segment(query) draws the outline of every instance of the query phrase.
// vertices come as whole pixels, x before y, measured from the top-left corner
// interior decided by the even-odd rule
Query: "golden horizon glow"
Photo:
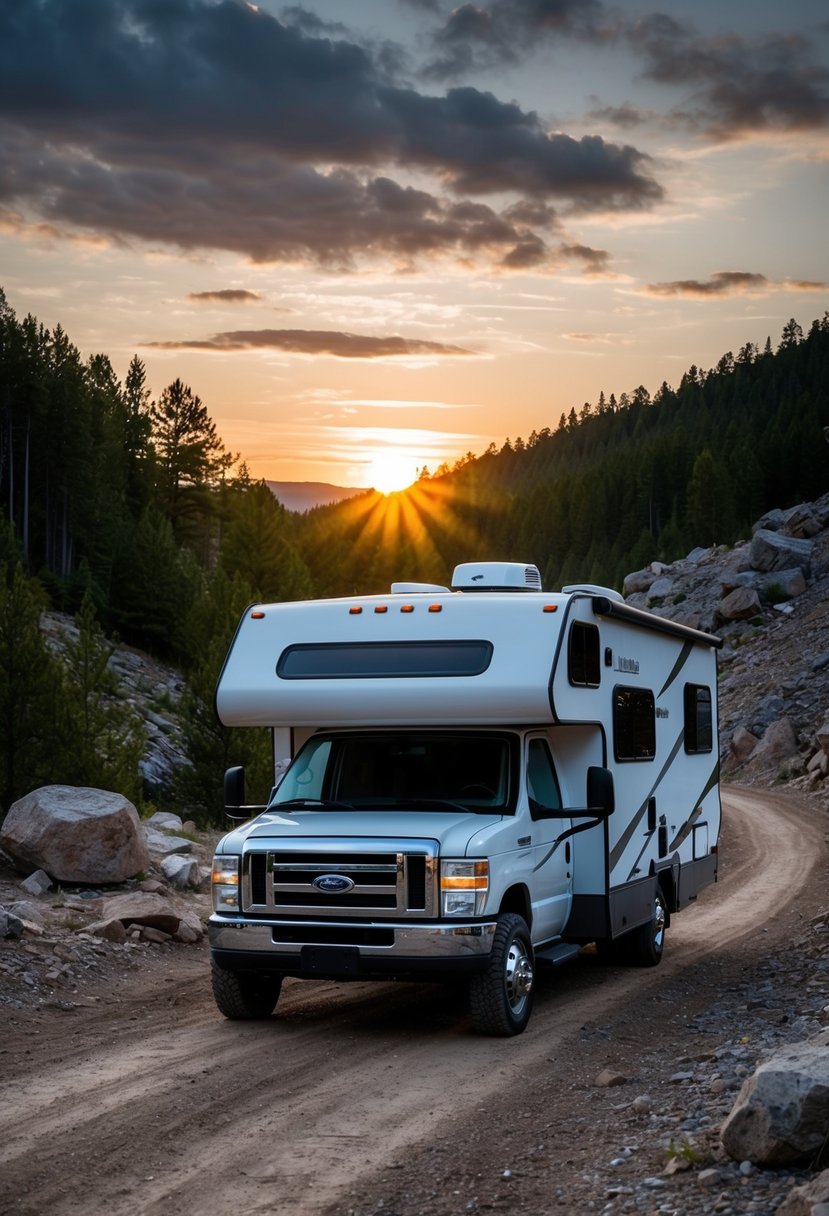
[[[411,454],[390,447],[386,449],[379,449],[372,457],[367,467],[366,474],[370,487],[385,495],[408,489],[418,478],[418,466]]]

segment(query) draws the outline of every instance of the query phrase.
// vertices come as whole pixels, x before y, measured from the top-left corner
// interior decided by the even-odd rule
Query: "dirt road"
[[[594,1074],[623,1054],[674,1052],[681,1029],[663,1015],[658,1034],[641,1013],[649,1001],[681,1002],[684,1009],[711,998],[729,958],[762,956],[826,902],[817,876],[825,874],[825,821],[815,807],[790,796],[733,789],[726,793],[721,882],[673,922],[662,966],[647,972],[602,967],[588,954],[563,971],[542,979],[530,1028],[515,1040],[490,1040],[471,1035],[462,991],[409,985],[285,983],[275,1019],[261,1024],[228,1023],[217,1014],[208,990],[206,951],[182,948],[147,951],[147,964],[87,1009],[16,1011],[0,1042],[0,1212],[39,1216],[227,1213],[302,1216],[358,1208],[378,1177],[388,1189],[391,1169],[405,1172],[407,1157],[427,1144],[460,1143],[462,1157],[491,1151],[474,1129],[505,1127],[543,1103],[547,1119],[569,1118],[574,1088],[554,1080],[572,1076],[577,1042],[580,1070]],[[615,1032],[591,1035],[591,1028],[613,1025]]]

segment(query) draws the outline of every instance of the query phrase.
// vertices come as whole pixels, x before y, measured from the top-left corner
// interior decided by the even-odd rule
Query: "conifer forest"
[[[805,329],[792,319],[777,340],[724,353],[714,368],[688,367],[676,387],[609,386],[539,429],[432,471],[425,469],[410,490],[384,496],[371,490],[338,504],[295,515],[279,505],[265,482],[250,478],[243,455],[227,451],[208,409],[209,386],[192,387],[176,379],[153,399],[137,354],[121,381],[105,353],[84,358],[60,326],[49,331],[34,316],[17,317],[0,289],[0,812],[35,786],[55,782],[117,788],[141,806],[141,726],[137,716],[112,696],[109,655],[116,639],[140,647],[182,670],[186,690],[182,707],[190,761],[170,799],[206,822],[220,822],[221,774],[228,763],[243,763],[267,785],[269,743],[261,732],[230,732],[216,721],[212,704],[216,678],[240,614],[250,602],[386,591],[393,579],[447,583],[455,564],[478,558],[536,563],[548,590],[579,580],[620,588],[625,574],[656,558],[669,563],[695,547],[735,543],[766,510],[816,499],[829,488],[829,312]],[[46,608],[73,615],[77,627],[64,655],[49,649],[38,623]]]

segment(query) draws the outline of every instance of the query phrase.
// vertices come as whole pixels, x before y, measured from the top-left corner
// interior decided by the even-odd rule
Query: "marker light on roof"
[[[373,611],[377,614],[383,614],[387,613],[388,609],[387,605],[376,605]]]
[[[353,615],[357,615],[361,614],[363,610],[361,606],[353,606],[349,608],[349,614]]]
[[[442,611],[442,604],[430,604],[427,610],[431,613],[438,613]]]
[[[251,619],[259,620],[265,618],[265,613],[261,611],[252,611],[250,614]]]
[[[403,604],[400,608],[401,613],[410,613],[414,612],[414,605],[410,604]]]
[[[557,610],[557,605],[553,604],[547,604],[543,606],[543,613],[555,613]]]

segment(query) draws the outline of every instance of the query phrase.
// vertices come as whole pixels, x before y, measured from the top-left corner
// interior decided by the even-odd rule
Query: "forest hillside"
[[[482,558],[535,562],[548,589],[576,579],[620,587],[627,573],[655,559],[670,563],[697,546],[735,543],[766,510],[818,499],[829,487],[829,312],[805,331],[792,319],[777,342],[724,353],[714,369],[688,368],[677,387],[610,392],[561,414],[557,423],[423,475],[408,491],[386,496],[370,491],[333,505],[298,513],[281,506],[265,482],[251,479],[242,455],[226,450],[205,401],[178,378],[153,399],[137,354],[121,382],[105,352],[83,357],[60,325],[50,331],[31,315],[20,320],[0,290],[0,811],[35,785],[58,782],[116,787],[139,803],[146,794],[138,762],[146,741],[146,723],[112,696],[111,656],[117,639],[146,651],[182,672],[181,719],[187,757],[168,798],[198,808],[205,821],[220,819],[221,774],[229,761],[246,764],[255,784],[269,784],[268,740],[262,732],[234,733],[218,725],[213,708],[214,683],[240,613],[250,602],[386,590],[393,579],[446,582],[455,563]],[[39,623],[48,608],[75,618],[67,646],[51,647]]]

